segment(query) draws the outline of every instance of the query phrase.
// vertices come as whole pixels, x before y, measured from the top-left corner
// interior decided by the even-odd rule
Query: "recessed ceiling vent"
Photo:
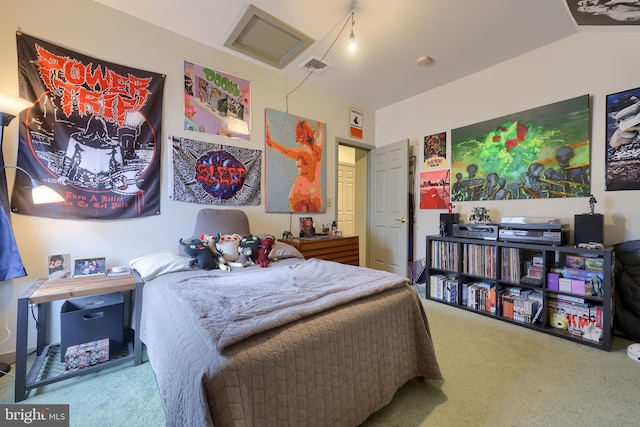
[[[311,57],[298,66],[317,75],[322,73],[332,65],[321,60],[320,58]]]
[[[224,44],[224,46],[281,69],[283,68],[312,44],[314,40],[298,30],[250,4],[244,14]]]

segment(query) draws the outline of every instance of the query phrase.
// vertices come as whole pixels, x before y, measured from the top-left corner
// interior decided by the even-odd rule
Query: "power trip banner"
[[[203,204],[240,206],[245,205],[260,205],[261,201],[261,165],[262,151],[175,137],[171,137],[170,142],[172,146],[172,187],[170,191],[170,198],[179,201]]]
[[[26,174],[17,173],[12,198],[12,211],[37,216],[74,219],[119,219],[160,214],[160,168],[162,107],[165,76],[150,72],[126,67],[87,56],[23,34],[17,33],[20,96],[34,102],[35,106],[22,113],[19,140],[18,164],[35,178],[50,186],[64,196],[65,201],[57,204],[36,205],[32,203],[29,185],[30,181]]]

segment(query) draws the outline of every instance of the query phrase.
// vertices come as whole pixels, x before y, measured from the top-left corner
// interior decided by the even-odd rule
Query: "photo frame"
[[[48,266],[48,279],[52,280],[69,278],[73,275],[70,269],[71,263],[71,258],[70,254],[56,254],[47,256]]]
[[[315,235],[315,229],[313,225],[313,218],[311,217],[301,217],[300,220],[300,237],[314,237]]]
[[[104,275],[106,271],[105,266],[105,257],[90,257],[88,258],[78,258],[74,259],[74,276],[79,276]]]

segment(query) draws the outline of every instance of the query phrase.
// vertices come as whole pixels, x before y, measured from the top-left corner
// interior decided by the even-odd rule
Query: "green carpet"
[[[362,426],[368,427],[455,426],[629,426],[638,425],[640,418],[638,391],[640,384],[640,364],[626,357],[627,340],[615,336],[612,351],[606,352],[430,301],[424,301],[438,358],[445,380],[441,382],[414,379],[400,389],[390,404],[370,417]],[[154,374],[148,362],[136,367],[129,363],[47,386],[31,392],[25,403],[44,404],[69,403],[71,426],[150,427],[164,425],[165,420]],[[0,403],[12,403],[14,395],[13,376],[0,377]]]

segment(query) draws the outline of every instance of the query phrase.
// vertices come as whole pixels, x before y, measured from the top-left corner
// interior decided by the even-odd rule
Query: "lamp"
[[[65,199],[53,190],[34,179],[28,172],[19,166],[5,165],[2,150],[2,145],[4,130],[11,122],[19,112],[34,105],[33,103],[11,95],[0,93],[0,172],[0,202],[3,206],[0,210],[0,281],[9,280],[27,275],[22,262],[11,226],[8,194],[4,169],[13,168],[25,173],[31,181],[33,204],[61,202]],[[0,377],[9,372],[11,367],[8,363],[0,362]]]
[[[8,94],[0,93],[0,150],[2,146],[4,127],[9,125],[19,112],[34,105],[33,103],[23,99]],[[35,179],[24,169],[18,166],[12,165],[5,165],[0,151],[0,169],[13,168],[24,173],[30,178],[32,190],[32,199],[34,204],[39,204],[63,202],[64,198],[54,190],[47,186],[39,182]],[[6,182],[0,183],[6,192]],[[6,201],[2,201],[8,205],[8,196]]]
[[[352,25],[350,34],[349,39],[349,43],[348,48],[349,52],[355,52],[357,48],[356,42],[355,41],[355,37],[353,29],[354,27],[354,12],[352,9],[351,16],[351,23]]]
[[[57,203],[65,201],[65,199],[61,195],[51,188],[45,185],[38,181],[34,178],[24,169],[20,167],[13,165],[5,165],[1,168],[13,168],[18,170],[26,174],[31,180],[32,200],[34,204],[38,204]]]

